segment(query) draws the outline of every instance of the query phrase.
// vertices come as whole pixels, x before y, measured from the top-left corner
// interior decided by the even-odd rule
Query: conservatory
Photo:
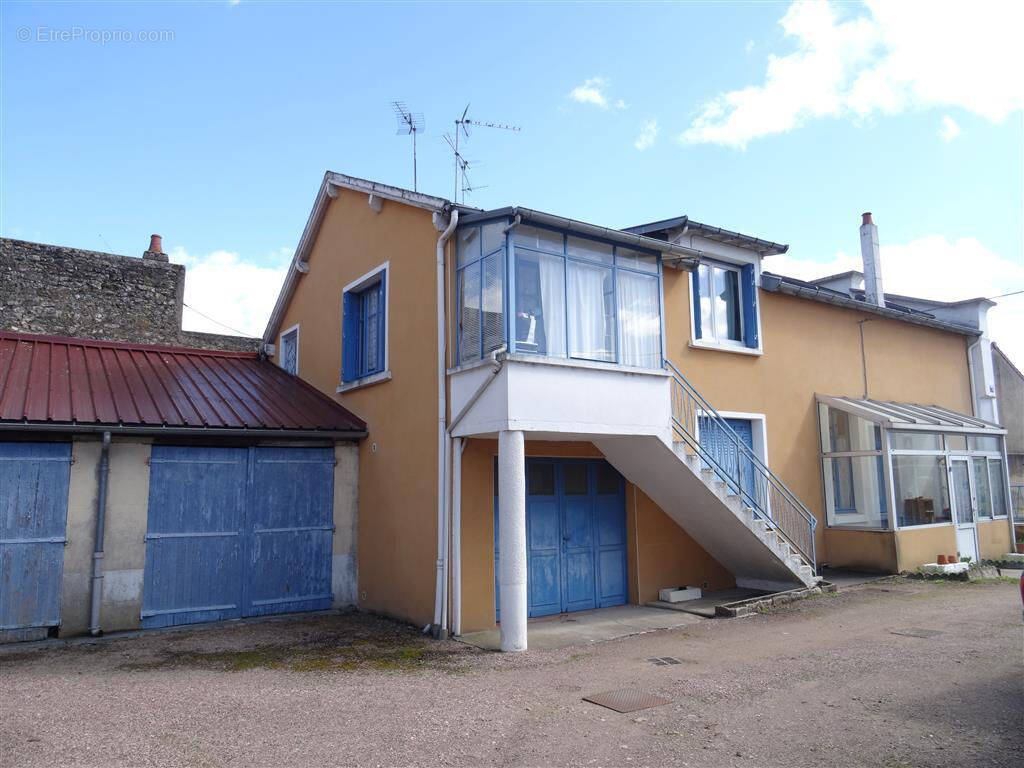
[[[939,555],[973,561],[1001,556],[1012,548],[1012,535],[1007,513],[1009,506],[1005,430],[993,424],[940,407],[818,395],[817,399],[824,497],[826,509],[826,535],[853,531],[887,533],[891,540],[891,564],[878,563],[890,570],[906,570],[937,560]]]

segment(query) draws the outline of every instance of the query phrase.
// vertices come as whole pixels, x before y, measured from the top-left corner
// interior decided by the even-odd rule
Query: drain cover
[[[680,660],[673,657],[655,657],[647,659],[648,662],[656,666],[676,665],[681,664]]]
[[[891,634],[913,637],[924,638],[928,638],[943,634],[938,630],[919,628],[907,628],[909,629],[893,630],[892,629]]]
[[[608,708],[621,713],[628,713],[644,709],[661,706],[670,703],[669,700],[638,689],[621,689],[584,696],[583,700]]]

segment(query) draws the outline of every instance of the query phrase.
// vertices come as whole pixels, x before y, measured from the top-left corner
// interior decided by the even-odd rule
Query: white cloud
[[[615,108],[619,110],[624,110],[628,108],[627,104],[624,100],[620,98],[615,103]]]
[[[579,103],[595,105],[603,109],[608,108],[608,100],[605,92],[609,83],[605,78],[599,77],[595,77],[586,79],[583,84],[575,87],[569,94],[569,98]]]
[[[654,145],[660,129],[656,119],[651,119],[645,121],[642,125],[639,134],[634,142],[634,146],[637,150],[642,151],[647,149]]]
[[[745,45],[745,52],[750,53],[755,49],[755,44],[754,40],[748,40]]]
[[[962,131],[958,123],[950,116],[946,115],[941,120],[938,134],[942,141],[947,143],[952,141],[960,135]]]
[[[990,297],[1024,288],[1024,265],[993,253],[975,238],[962,238],[952,241],[941,235],[931,235],[918,238],[902,245],[881,245],[881,255],[884,290],[890,293],[947,301],[979,297]],[[990,335],[1019,367],[1024,363],[1024,293],[996,300],[997,305],[989,311]],[[787,254],[771,257],[765,261],[765,268],[770,271],[803,279],[812,279],[853,269],[862,270],[861,256],[839,251],[832,259],[825,261],[803,259]]]
[[[271,262],[275,266],[261,266],[240,257],[238,253],[219,250],[205,256],[193,257],[180,247],[171,250],[170,261],[186,265],[184,300],[192,309],[186,307],[183,312],[183,329],[188,330],[229,334],[235,331],[252,336],[262,336],[282,284],[291,256],[291,249],[283,248],[272,254]]]
[[[981,0],[965,12],[963,5],[944,0],[928,3],[867,1],[867,14],[850,15],[849,6],[804,0],[792,3],[779,23],[797,48],[789,54],[769,56],[764,83],[721,93],[705,104],[680,139],[690,143],[712,143],[741,148],[755,138],[786,132],[814,119],[845,117],[859,118],[933,107],[957,107],[997,122],[1024,105],[1024,49],[1017,38],[1024,23],[1024,4]]]

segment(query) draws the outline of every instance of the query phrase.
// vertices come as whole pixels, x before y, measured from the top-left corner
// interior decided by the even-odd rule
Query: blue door
[[[34,443],[0,442],[0,634],[57,626],[60,622],[60,605],[71,456],[71,443]]]
[[[333,451],[329,448],[247,448],[152,446],[149,509],[142,617],[143,627],[159,627],[275,613],[324,609],[330,606],[333,526]]]
[[[526,469],[527,491],[526,499],[527,529],[528,616],[533,617],[625,604],[627,600],[625,503],[623,478],[606,461],[590,460],[528,459]],[[497,493],[495,488],[495,589],[496,613],[500,607],[498,545]]]
[[[723,468],[733,477],[737,472],[737,464],[742,489],[752,499],[761,503],[757,495],[757,483],[753,461],[746,455],[737,455],[734,451],[725,449],[730,444],[721,428],[709,418],[699,417],[699,435],[701,445],[707,448],[715,458],[723,464]],[[736,418],[723,418],[726,423],[747,447],[754,453],[752,420]]]

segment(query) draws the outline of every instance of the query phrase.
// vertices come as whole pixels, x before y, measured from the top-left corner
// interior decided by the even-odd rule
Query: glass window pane
[[[660,368],[662,364],[661,345],[661,331],[657,277],[643,275],[619,270],[617,277],[618,322],[621,333],[621,342],[619,364],[647,368]]]
[[[488,224],[484,224],[481,229],[481,245],[482,255],[486,256],[492,253],[496,250],[505,246],[505,234],[504,229],[507,225],[506,220],[499,220]]]
[[[976,457],[972,459],[975,485],[975,490],[978,507],[978,516],[987,518],[992,516],[992,501],[987,461],[984,457]]]
[[[828,516],[828,525],[849,526],[868,528],[888,528],[889,524],[882,456],[825,458],[823,468],[825,473]]]
[[[822,444],[824,453],[843,452],[872,451],[881,449],[881,435],[880,428],[872,422],[850,414],[844,411],[821,404],[819,410],[821,418]]]
[[[534,227],[520,225],[513,230],[515,245],[560,254],[564,254],[563,236],[560,232]]]
[[[932,433],[910,432],[891,432],[891,448],[895,450],[913,450],[942,451],[942,435]]]
[[[657,257],[651,254],[630,249],[619,247],[616,250],[616,265],[651,272],[657,272]]]
[[[566,356],[565,309],[565,260],[561,257],[526,251],[516,251],[516,264],[515,289],[516,294],[515,311],[516,350],[560,357]]]
[[[937,523],[952,522],[944,458],[940,456],[894,455],[892,459],[894,490],[900,527]]]
[[[951,463],[952,493],[958,523],[970,523],[974,521],[974,511],[971,494],[968,466],[966,461],[955,461]]]
[[[961,434],[947,434],[945,437],[945,446],[947,451],[965,451],[967,448],[967,443],[966,436]]]
[[[479,228],[475,227],[468,227],[458,231],[457,251],[458,256],[457,263],[459,267],[474,260],[481,255],[480,246]]]
[[[713,267],[714,293],[713,310],[716,336],[720,339],[725,339],[738,341],[742,340],[740,314],[739,287],[738,273],[732,270],[717,267]]]
[[[459,288],[459,299],[460,363],[466,363],[479,359],[481,355],[481,336],[480,299],[481,279],[480,264],[475,264],[460,271]]]
[[[620,481],[621,477],[617,471],[610,465],[603,461],[597,465],[596,474],[596,490],[599,495],[607,495],[618,494],[620,490]]]
[[[528,462],[527,468],[528,490],[528,495],[555,495],[555,464],[539,462]]]
[[[282,337],[282,344],[281,357],[283,369],[292,374],[297,374],[297,331],[292,331]]]
[[[505,267],[505,255],[503,249],[485,257],[482,262],[483,283],[482,288],[482,321],[483,351],[485,355],[502,347],[505,343],[504,300],[503,288]]]
[[[568,495],[586,495],[588,491],[587,465],[583,463],[570,462],[563,465],[564,494]]]
[[[613,247],[609,244],[601,242],[573,236],[569,236],[567,240],[567,250],[569,254],[573,256],[595,260],[611,264],[613,256]]]
[[[698,286],[701,322],[701,338],[714,339],[714,334],[711,289],[711,267],[705,263],[698,266]]]
[[[614,339],[615,327],[611,269],[569,260],[567,264],[569,353],[571,357],[602,361],[615,361]]]
[[[1000,447],[999,438],[994,436],[986,436],[970,435],[968,438],[968,445],[970,450],[975,451],[981,451],[996,452],[1000,451]]]
[[[1002,459],[989,459],[988,460],[988,467],[994,516],[1005,516],[1007,513],[1006,500],[1005,481],[1003,463]]]

